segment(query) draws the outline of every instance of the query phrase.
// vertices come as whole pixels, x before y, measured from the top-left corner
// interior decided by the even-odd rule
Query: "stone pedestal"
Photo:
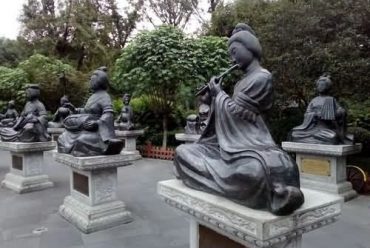
[[[10,172],[6,174],[5,179],[1,183],[1,185],[18,193],[23,193],[45,189],[53,186],[53,183],[49,179],[48,175],[44,174],[44,152],[55,149],[56,143],[51,141],[49,142],[37,142],[31,143],[9,142],[0,142],[0,150],[9,151],[11,156]]]
[[[131,153],[140,154],[138,150],[136,148],[136,139],[140,136],[144,134],[144,130],[134,130],[126,131],[116,130],[115,133],[117,137],[118,138],[124,140],[125,144],[124,148],[123,148],[122,152],[127,153]]]
[[[334,222],[337,220],[341,212],[342,198],[334,195],[307,189],[302,189],[305,196],[305,202],[303,206],[290,215],[286,216],[276,216],[266,211],[257,210],[251,209],[235,203],[224,198],[188,188],[180,180],[173,180],[163,181],[158,183],[158,193],[165,202],[171,206],[187,214],[190,218],[190,248],[257,248],[261,247],[270,248],[300,248],[303,234]]]
[[[357,193],[353,190],[350,182],[346,181],[346,159],[347,155],[355,154],[361,151],[361,144],[349,145],[325,145],[289,142],[282,142],[282,148],[286,151],[296,153],[296,161],[299,166],[301,186],[307,188],[323,191],[342,196],[345,201],[349,200],[357,196]]]
[[[197,141],[198,141],[201,136],[200,134],[192,134],[180,133],[176,133],[175,136],[176,140],[181,141],[187,143],[193,143]]]
[[[85,233],[90,233],[132,221],[131,214],[126,208],[124,203],[117,199],[117,167],[130,165],[132,161],[138,159],[139,155],[134,154],[87,157],[74,157],[68,154],[54,153],[54,160],[69,167],[70,169],[70,195],[65,198],[63,204],[59,209],[59,213],[66,219],[78,228]]]
[[[47,132],[51,135],[53,141],[57,141],[59,136],[65,131],[65,128],[47,128]]]

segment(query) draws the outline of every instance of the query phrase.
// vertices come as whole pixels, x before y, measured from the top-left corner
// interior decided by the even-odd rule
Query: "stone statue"
[[[199,134],[199,117],[197,115],[193,114],[192,114],[188,116],[187,116],[185,129],[185,133],[188,134]]]
[[[210,109],[212,98],[212,96],[211,98],[208,91],[201,95],[201,96],[199,100],[200,104],[198,109],[199,121],[199,132],[201,135],[205,129],[208,123],[210,113]]]
[[[131,96],[130,95],[126,93],[127,94],[124,94],[122,99],[124,104],[122,108],[121,113],[115,122],[115,126],[120,130],[132,130],[134,129],[133,116],[133,111],[131,106],[130,105]]]
[[[47,113],[43,103],[39,101],[40,91],[39,86],[35,84],[31,84],[27,86],[26,91],[27,102],[20,116],[17,120],[14,126],[10,128],[3,128],[0,132],[1,140],[5,142],[45,142],[51,139],[47,131]]]
[[[320,144],[334,145],[343,144],[353,144],[353,139],[350,135],[346,134],[346,111],[338,103],[335,98],[329,95],[332,86],[332,82],[330,76],[322,75],[316,82],[316,88],[319,95],[312,100],[309,104],[305,114],[303,123],[299,126],[293,128],[289,135],[288,139],[294,142]]]
[[[48,127],[51,128],[63,128],[63,122],[66,117],[73,113],[71,109],[71,104],[67,96],[63,96],[60,100],[60,106],[56,112],[53,117],[53,120],[48,123]]]
[[[12,100],[8,102],[8,106],[7,110],[5,114],[0,114],[0,127],[10,127],[14,126],[19,115],[16,109],[15,108],[15,102],[16,101]]]
[[[299,171],[295,161],[285,152],[276,145],[266,125],[263,117],[265,112],[271,108],[273,91],[271,74],[260,65],[262,50],[258,39],[252,32],[243,29],[235,32],[228,41],[228,50],[233,60],[244,72],[244,77],[235,85],[233,94],[231,98],[221,87],[222,76],[212,78],[207,86],[212,102],[209,121],[200,139],[195,143],[181,145],[177,147],[174,160],[176,176],[182,180],[184,184],[191,188],[222,196],[245,206],[258,209],[266,209],[277,215],[286,215],[291,213],[302,205],[304,201],[304,196],[300,189]]]
[[[107,91],[109,83],[106,71],[100,68],[95,70],[90,79],[90,87],[93,93],[89,98],[84,108],[74,108],[73,105],[70,105],[74,113],[66,118],[63,123],[66,130],[58,139],[58,152],[63,153],[71,154],[78,157],[87,156],[110,155],[119,154],[124,146],[123,141],[115,138],[114,126],[113,109],[111,99]]]

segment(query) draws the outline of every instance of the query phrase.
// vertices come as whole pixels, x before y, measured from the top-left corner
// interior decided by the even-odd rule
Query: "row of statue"
[[[273,105],[273,89],[271,73],[260,65],[262,54],[261,45],[252,28],[245,24],[237,24],[228,42],[228,51],[235,65],[226,72],[214,78],[198,92],[200,98],[199,115],[190,115],[187,120],[186,133],[201,134],[200,139],[194,143],[177,146],[174,162],[176,177],[182,180],[185,185],[194,189],[222,196],[240,204],[257,209],[266,209],[277,215],[286,215],[303,205],[304,196],[300,188],[299,172],[296,162],[275,143],[264,120],[264,115]],[[49,123],[50,127],[65,127],[65,132],[58,138],[58,152],[81,156],[89,156],[119,154],[124,143],[115,136],[115,128],[129,130],[134,127],[132,109],[129,104],[131,98],[127,93],[123,97],[124,106],[118,119],[114,120],[112,103],[107,91],[109,82],[105,68],[100,68],[93,73],[90,80],[90,87],[93,93],[83,108],[75,108],[65,96],[61,100],[61,105],[55,114],[53,121]],[[308,106],[302,125],[294,128],[289,135],[290,141],[319,144],[345,144],[353,142],[353,138],[346,133],[346,112],[329,93],[333,83],[328,75],[324,75],[316,81],[316,87],[319,95],[312,100]],[[39,100],[40,90],[37,85],[30,85],[27,89],[27,102],[19,118],[14,108],[14,102],[9,103],[9,109],[3,117],[0,124],[12,126],[0,129],[1,141],[37,142],[50,140],[46,129],[48,125],[45,107]],[[242,79],[235,84],[232,96],[223,91],[221,84],[223,76],[235,68],[244,72]]]
[[[51,140],[51,138],[47,131],[47,128],[65,128],[65,130],[58,140],[58,152],[70,154],[77,156],[89,156],[119,154],[124,146],[123,141],[115,137],[115,129],[126,130],[132,130],[134,126],[133,121],[133,112],[130,104],[130,95],[126,94],[123,97],[124,105],[120,114],[116,121],[114,121],[112,100],[107,92],[109,81],[105,68],[101,68],[94,71],[90,80],[90,88],[93,93],[88,100],[83,108],[77,108],[71,104],[67,97],[63,96],[60,101],[60,106],[54,115],[53,120],[48,123],[47,114],[44,104],[39,100],[40,92],[39,86],[35,84],[31,84],[27,86],[26,91],[27,102],[20,116],[15,109],[14,101],[10,101],[6,113],[0,116],[1,124],[0,136],[2,141],[7,142],[43,142]]]

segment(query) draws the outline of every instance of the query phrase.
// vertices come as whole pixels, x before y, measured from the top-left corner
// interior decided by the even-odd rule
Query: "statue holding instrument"
[[[16,109],[15,108],[15,102],[16,101],[12,100],[8,102],[8,107],[5,113],[4,114],[0,114],[0,127],[12,127],[15,123],[19,115]]]
[[[346,112],[344,108],[340,106],[336,99],[329,94],[332,86],[332,82],[329,75],[322,75],[316,82],[316,88],[319,95],[310,101],[305,114],[303,123],[299,126],[293,128],[288,137],[288,140],[301,143],[324,144],[328,145],[349,144],[353,144],[353,137],[346,133]]]
[[[47,113],[44,104],[39,100],[40,92],[40,87],[36,84],[31,84],[26,86],[26,95],[27,101],[25,106],[20,116],[12,127],[4,128],[0,132],[1,140],[5,142],[45,142],[51,139],[47,131]]]
[[[286,215],[291,213],[302,205],[305,199],[300,189],[299,171],[295,161],[285,152],[276,145],[264,121],[264,115],[272,106],[273,87],[271,73],[260,65],[262,51],[259,41],[250,27],[245,24],[239,24],[228,42],[228,51],[235,65],[217,77],[213,77],[208,84],[201,88],[197,94],[199,96],[206,94],[211,98],[210,115],[200,139],[196,142],[191,144],[184,144],[177,147],[174,162],[176,176],[182,180],[185,185],[191,188],[222,196],[242,205],[257,209],[266,209],[277,215]],[[230,96],[222,90],[222,78],[235,69],[243,70],[244,74],[243,78],[235,85],[233,94]]]
[[[64,121],[64,126],[66,130],[58,139],[58,152],[70,154],[77,157],[119,154],[124,146],[123,141],[116,138],[114,128],[113,108],[110,96],[107,92],[107,90],[109,83],[108,77],[106,72],[106,68],[100,68],[95,70],[90,79],[90,87],[93,93],[89,98],[83,108],[75,108],[70,104],[68,105],[72,110],[74,114],[68,116]]]

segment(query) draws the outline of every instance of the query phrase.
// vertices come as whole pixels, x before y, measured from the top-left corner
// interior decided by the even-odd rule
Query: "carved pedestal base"
[[[144,130],[136,130],[124,131],[116,130],[115,133],[117,137],[118,138],[124,140],[125,144],[125,145],[122,151],[124,153],[129,153],[140,154],[136,147],[136,141],[138,137],[144,134]]]
[[[6,174],[5,179],[1,183],[1,185],[18,193],[25,193],[45,189],[53,186],[53,183],[49,179],[49,178],[44,172],[44,157],[43,155],[44,151],[52,150],[55,146],[55,142],[42,142],[30,143],[8,142],[0,142],[0,149],[2,150],[9,151],[11,155],[10,173]]]
[[[282,142],[282,148],[289,152],[294,152],[296,155],[296,161],[298,165],[300,173],[301,186],[307,188],[323,191],[342,196],[346,202],[347,201],[357,196],[357,193],[353,190],[350,182],[346,181],[347,178],[346,173],[346,156],[357,153],[361,151],[361,144],[351,145],[324,145],[288,142]]]
[[[190,216],[190,248],[222,248],[226,247],[231,248],[300,248],[303,234],[329,224],[337,220],[341,212],[342,197],[307,189],[302,189],[305,196],[305,202],[303,206],[290,215],[286,216],[277,216],[265,211],[251,209],[230,201],[224,198],[188,188],[180,180],[170,180],[158,182],[158,193],[165,202]]]
[[[193,143],[199,140],[199,139],[201,135],[199,134],[192,134],[180,133],[176,133],[175,136],[176,140],[184,142],[187,144],[188,143]]]
[[[63,204],[59,209],[59,213],[66,219],[78,228],[85,233],[89,233],[105,229],[125,223],[131,222],[132,220],[130,212],[126,210],[125,204],[117,199],[116,190],[117,192],[117,167],[129,165],[132,161],[137,159],[138,155],[131,154],[127,155],[98,156],[96,157],[74,157],[70,155],[55,153],[54,157],[56,161],[61,163],[70,167],[70,195],[65,198]]]

